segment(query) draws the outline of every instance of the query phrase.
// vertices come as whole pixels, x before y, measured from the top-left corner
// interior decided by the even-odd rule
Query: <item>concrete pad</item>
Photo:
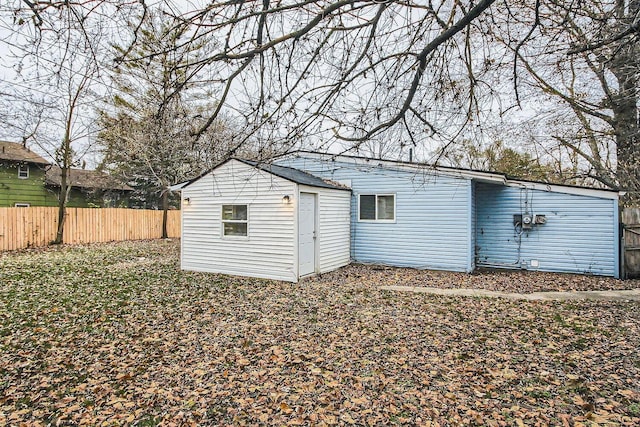
[[[561,301],[574,300],[637,301],[640,301],[640,289],[624,290],[596,291],[545,292],[521,293],[502,292],[480,289],[449,289],[408,286],[384,286],[379,289],[391,291],[409,292],[426,293],[435,295],[479,297],[502,298],[517,300],[557,300]]]

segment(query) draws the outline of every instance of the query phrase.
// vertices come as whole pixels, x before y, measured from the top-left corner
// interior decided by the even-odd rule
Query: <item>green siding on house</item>
[[[56,194],[44,187],[44,183],[45,173],[43,168],[32,164],[29,165],[29,177],[25,179],[18,178],[18,163],[0,162],[0,207],[13,207],[17,203],[27,203],[33,206],[57,206]]]
[[[50,185],[45,185],[45,168],[50,166],[29,165],[29,178],[23,179],[18,177],[18,162],[0,161],[0,207],[14,207],[16,203],[24,203],[33,206],[58,206],[57,194],[59,189]],[[73,187],[70,193],[67,206],[80,208],[105,206],[116,207],[129,207],[129,196],[119,191],[107,190],[84,190]]]
[[[79,189],[74,188],[70,191],[69,198],[67,204],[68,207],[72,207],[85,208],[90,206],[84,194]]]
[[[22,144],[0,140],[0,207],[13,207],[19,205],[54,207],[58,205],[58,196],[61,185],[61,169],[27,148]],[[72,186],[67,204],[68,207],[128,207],[130,195],[132,188],[99,171],[71,168],[69,172],[68,181]]]
[[[102,206],[103,204],[99,197],[92,197],[91,194],[87,194],[81,190],[76,188],[72,188],[70,192],[69,197],[67,204],[68,207],[76,207],[81,208]]]

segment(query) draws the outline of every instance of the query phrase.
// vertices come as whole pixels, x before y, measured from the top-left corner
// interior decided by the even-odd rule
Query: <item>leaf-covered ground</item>
[[[640,288],[640,280],[633,280],[623,281],[608,277],[570,274],[560,274],[530,271],[497,270],[481,269],[471,274],[441,271],[421,270],[383,266],[371,266],[354,264],[346,268],[349,276],[362,278],[368,281],[376,281],[382,284],[405,286],[421,286],[450,289],[457,288],[483,289],[496,291],[526,293],[552,291],[578,291],[615,290]]]
[[[497,299],[449,297],[382,291],[377,288],[418,273],[408,270],[375,270],[358,265],[296,284],[179,271],[179,242],[154,241],[96,245],[0,255],[0,424],[171,425],[346,425],[521,425],[640,424],[640,305],[636,302],[528,302]],[[439,286],[467,287],[479,277],[488,285],[493,277],[503,285],[538,289],[532,282],[542,276],[546,282],[565,279],[556,275],[435,275]],[[520,283],[508,285],[509,276]]]

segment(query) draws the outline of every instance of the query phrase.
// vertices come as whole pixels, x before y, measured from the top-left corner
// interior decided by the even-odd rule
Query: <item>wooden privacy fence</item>
[[[624,208],[621,213],[621,244],[622,278],[635,278],[640,277],[640,208]]]
[[[143,210],[119,208],[67,208],[67,213],[63,241],[70,244],[162,238],[162,220],[163,212],[156,210]],[[4,208],[0,206],[0,251],[20,249],[31,247],[46,246],[56,238],[58,207]],[[168,211],[167,233],[169,237],[180,237],[180,210]]]

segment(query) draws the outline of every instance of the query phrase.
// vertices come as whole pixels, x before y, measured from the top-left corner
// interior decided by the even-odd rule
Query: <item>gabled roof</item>
[[[133,188],[119,181],[110,175],[99,171],[79,169],[70,169],[70,180],[72,187],[87,189],[111,190],[128,191],[133,191]],[[53,166],[45,172],[45,184],[51,186],[60,187],[61,183],[61,168],[57,166]]]
[[[316,187],[343,190],[349,190],[348,187],[332,181],[320,178],[316,176],[300,170],[288,167],[267,163],[262,163],[236,158],[234,159],[254,167],[298,184]]]
[[[564,184],[556,184],[513,178],[502,173],[434,165],[425,163],[388,160],[351,155],[322,153],[302,150],[298,150],[279,156],[274,157],[273,160],[289,157],[305,157],[329,161],[341,161],[347,163],[366,165],[388,169],[411,171],[426,170],[436,174],[474,180],[479,182],[492,183],[498,185],[539,190],[544,191],[589,196],[610,199],[617,199],[621,191],[614,189],[604,189]]]
[[[195,182],[230,161],[234,160],[279,177],[298,184],[322,188],[351,191],[348,187],[330,180],[323,179],[298,169],[268,163],[260,162],[238,158],[229,158],[201,175],[187,182],[176,184],[170,187],[172,191],[179,191]]]
[[[45,165],[49,164],[49,162],[37,154],[31,151],[20,143],[9,142],[5,141],[0,141],[0,160],[7,160],[11,161]]]

